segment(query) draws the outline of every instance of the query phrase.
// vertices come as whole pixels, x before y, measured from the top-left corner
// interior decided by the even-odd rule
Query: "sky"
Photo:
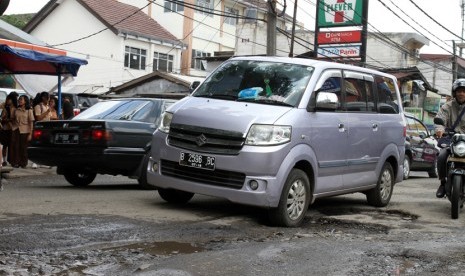
[[[438,53],[443,54],[452,53],[452,40],[459,42],[462,35],[462,23],[460,2],[463,0],[446,0],[442,1],[434,0],[369,0],[368,30],[376,32],[416,32],[430,40],[430,45],[422,48],[420,53]],[[295,1],[297,1],[298,6],[297,15],[298,20],[303,23],[307,29],[314,30],[315,22],[315,0],[286,0],[288,14],[293,14],[293,8]],[[11,0],[5,14],[30,13],[38,12],[49,0]],[[383,3],[400,16],[397,17],[382,4]],[[412,2],[416,3],[425,13],[415,7]],[[438,23],[427,17],[424,13],[435,19]],[[403,22],[399,17],[404,19],[407,23]],[[282,3],[284,0],[276,0]]]

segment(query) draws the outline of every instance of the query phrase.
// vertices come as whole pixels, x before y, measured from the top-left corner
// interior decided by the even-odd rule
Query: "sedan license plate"
[[[58,144],[78,144],[79,140],[79,138],[78,134],[63,133],[59,133],[55,135],[55,143]]]
[[[192,153],[181,152],[179,162],[180,165],[185,166],[192,167],[209,170],[214,170],[215,168],[215,157],[208,156]]]

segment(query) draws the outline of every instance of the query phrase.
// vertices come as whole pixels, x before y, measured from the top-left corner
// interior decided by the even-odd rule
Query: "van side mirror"
[[[193,82],[192,82],[189,88],[189,89],[190,94],[192,92],[199,86],[201,82],[199,81],[195,81]]]
[[[323,92],[319,92],[316,97],[316,110],[330,110],[335,111],[339,106],[340,105],[339,100],[337,95],[333,93]]]

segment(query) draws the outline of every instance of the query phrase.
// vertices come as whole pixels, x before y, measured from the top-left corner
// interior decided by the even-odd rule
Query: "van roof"
[[[342,69],[355,70],[367,73],[376,74],[396,79],[396,77],[390,74],[375,70],[358,66],[340,63],[320,60],[314,59],[300,58],[290,57],[268,56],[242,56],[238,57],[234,57],[229,60],[247,60],[266,61],[275,62],[290,63],[295,64],[306,65],[314,67],[323,67],[324,69],[328,68],[338,68]]]

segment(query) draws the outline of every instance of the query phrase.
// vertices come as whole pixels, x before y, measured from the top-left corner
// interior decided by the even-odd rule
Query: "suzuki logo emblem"
[[[63,126],[63,128],[68,128],[69,124],[68,123],[64,123]]]
[[[207,137],[203,134],[199,135],[201,136],[196,137],[196,144],[200,147],[206,144],[207,142]]]

